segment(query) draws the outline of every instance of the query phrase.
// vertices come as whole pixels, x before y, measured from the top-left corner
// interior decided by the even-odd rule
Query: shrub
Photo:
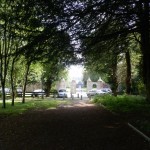
[[[93,101],[94,103],[99,104],[103,104],[105,106],[109,109],[116,112],[126,112],[145,111],[147,110],[150,111],[150,105],[145,99],[145,97],[132,95],[120,95],[116,97],[109,95],[106,95],[102,96],[96,96]]]
[[[138,90],[140,95],[146,95],[146,90],[143,82],[139,81],[141,82],[138,82]]]

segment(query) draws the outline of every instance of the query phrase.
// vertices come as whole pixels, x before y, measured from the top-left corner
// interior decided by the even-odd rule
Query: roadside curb
[[[150,138],[142,132],[135,127],[129,123],[127,123],[130,128],[131,128],[140,135],[147,141],[150,142]]]

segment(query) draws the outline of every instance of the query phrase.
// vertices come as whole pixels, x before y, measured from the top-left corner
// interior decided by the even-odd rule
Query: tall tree
[[[146,87],[147,95],[147,100],[150,101],[150,68],[149,70],[150,63],[149,59],[150,55],[150,49],[149,51],[150,43],[150,31],[149,33],[150,25],[150,4],[149,0],[144,0],[140,1],[136,0],[127,0],[129,1],[120,0],[112,1],[114,0],[106,1],[92,1],[88,0],[86,1],[79,1],[75,4],[76,8],[74,15],[74,18],[79,21],[75,26],[77,30],[77,33],[80,33],[80,37],[84,38],[88,37],[94,39],[94,44],[99,43],[97,42],[104,41],[110,39],[114,39],[121,36],[124,37],[132,33],[132,34],[139,33],[140,35],[140,40],[142,56],[143,64],[143,74],[144,82]],[[108,33],[108,30],[110,22],[114,23],[111,30],[110,29]],[[115,31],[117,25],[118,29],[116,30]],[[96,33],[94,34],[90,34],[94,32]]]
[[[55,56],[56,57],[62,57],[63,61],[61,62],[68,62],[65,60],[70,60],[70,56],[75,54],[72,53],[72,48],[66,48],[66,45],[71,43],[66,40],[69,36],[65,31],[63,26],[65,26],[63,17],[62,17],[65,12],[64,7],[64,1],[49,1],[31,0],[11,1],[3,0],[1,4],[2,8],[0,13],[1,19],[0,18],[1,30],[1,65],[3,65],[1,68],[1,82],[3,89],[3,107],[5,107],[5,90],[4,92],[5,84],[5,78],[6,78],[9,61],[13,60],[12,61],[12,74],[11,78],[13,95],[12,105],[14,105],[14,89],[13,72],[15,64],[15,59],[20,55],[24,56],[27,64],[26,69],[27,70],[26,75],[28,74],[29,68],[32,63],[43,59],[43,57],[50,59]],[[26,79],[24,86],[24,95],[25,93],[25,87],[27,80],[27,76],[23,78]],[[65,54],[65,58],[61,56]],[[23,103],[25,101],[23,95]]]
[[[0,28],[1,26],[0,33],[0,70],[0,79],[2,88],[2,92],[3,106],[1,107],[5,108],[6,107],[5,96],[5,89],[6,79],[8,71],[10,59],[13,52],[14,44],[14,38],[12,33],[13,29],[13,27],[12,25],[14,21],[12,17],[11,19],[11,15],[13,14],[13,6],[10,5],[11,2],[7,2],[6,0],[3,0],[1,4],[0,5],[1,9],[0,16]]]

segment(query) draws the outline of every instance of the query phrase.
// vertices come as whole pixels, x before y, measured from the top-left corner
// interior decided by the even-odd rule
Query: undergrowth
[[[141,96],[127,95],[120,95],[116,97],[115,96],[107,95],[103,95],[101,96],[95,96],[93,100],[94,103],[98,104],[102,104],[108,108],[109,109],[116,112],[144,112],[146,111],[150,113],[150,104],[144,99],[146,98]]]

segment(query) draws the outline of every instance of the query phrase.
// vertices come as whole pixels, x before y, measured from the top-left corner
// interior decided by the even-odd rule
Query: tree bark
[[[6,99],[5,86],[5,82],[2,78],[3,81],[1,81],[2,91],[2,97],[3,103],[2,108],[6,108]]]
[[[5,94],[5,82],[4,69],[3,56],[4,43],[5,42],[1,40],[0,43],[1,41],[0,46],[0,77],[2,89],[2,94],[1,92],[2,96],[2,100],[3,104],[2,103],[3,106],[1,107],[5,108],[6,107]]]
[[[12,101],[11,105],[14,106],[15,92],[16,88],[15,90],[15,85],[13,77],[14,72],[14,68],[15,60],[17,58],[13,58],[11,69],[11,82],[12,96]]]
[[[4,37],[5,38],[1,39],[0,44],[0,68],[1,66],[0,71],[0,77],[2,89],[2,96],[3,106],[1,107],[6,108],[6,102],[5,87],[6,79],[8,68],[9,63],[9,59],[8,55],[10,48],[10,34],[8,37],[7,30],[7,23],[5,20],[3,35],[4,33]]]
[[[150,102],[150,29],[149,31],[150,26],[149,19],[150,21],[149,11],[150,13],[149,6],[149,0],[144,0],[144,2],[145,3],[141,4],[141,9],[143,9],[141,13],[142,13],[140,17],[140,25],[141,41],[141,49],[143,56],[143,74],[144,82],[146,89],[146,96],[148,101]]]
[[[126,94],[131,94],[131,64],[130,53],[128,49],[125,54],[126,62]]]
[[[52,84],[52,81],[50,80],[48,81],[47,81],[45,85],[46,87],[45,86],[46,92],[45,90],[46,94],[46,97],[49,97],[50,96],[50,92]]]
[[[31,63],[32,62],[28,62],[27,65],[25,76],[24,82],[23,91],[22,103],[25,103],[25,96],[26,90],[27,80],[28,76]]]
[[[117,82],[117,54],[114,54],[112,60],[112,92],[114,96],[117,96],[118,80]]]

